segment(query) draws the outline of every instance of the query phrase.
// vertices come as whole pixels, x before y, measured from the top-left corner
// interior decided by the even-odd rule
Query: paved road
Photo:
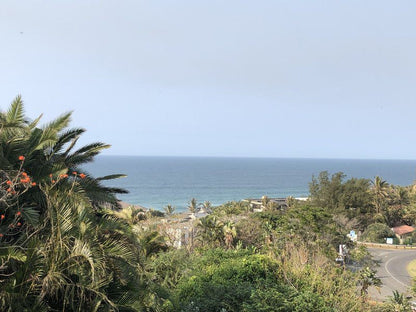
[[[371,297],[377,300],[383,300],[392,295],[393,290],[397,290],[402,293],[409,293],[409,287],[411,286],[412,280],[408,273],[406,268],[409,262],[416,259],[416,250],[389,250],[373,248],[368,248],[369,252],[373,255],[374,259],[380,261],[380,266],[377,271],[377,275],[381,280],[383,284],[380,290],[380,294],[374,287],[370,287],[369,293]]]

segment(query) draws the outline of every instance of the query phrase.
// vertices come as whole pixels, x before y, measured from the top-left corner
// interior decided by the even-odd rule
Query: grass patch
[[[407,266],[407,270],[409,274],[412,278],[416,277],[416,259],[412,260]]]

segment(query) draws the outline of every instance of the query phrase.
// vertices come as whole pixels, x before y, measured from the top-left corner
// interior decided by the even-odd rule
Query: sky
[[[72,127],[86,127],[81,144],[102,141],[112,145],[106,155],[266,157],[411,159],[416,158],[416,104],[416,4],[415,0],[403,1],[335,1],[266,0],[262,1],[203,1],[75,0],[67,1],[45,0],[2,0],[0,4],[0,109],[4,111],[17,94],[22,94],[27,115],[34,119],[43,112],[43,124],[67,111],[73,111]]]

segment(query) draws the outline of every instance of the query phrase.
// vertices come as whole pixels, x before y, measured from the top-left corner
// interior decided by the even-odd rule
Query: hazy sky
[[[416,1],[333,1],[279,1],[275,0],[265,1],[166,1],[50,0],[28,1],[2,0],[0,4],[0,106],[3,111],[17,94],[22,94],[28,115],[33,118],[43,112],[45,122],[66,111],[74,110],[72,126],[82,126],[88,130],[82,142],[103,141],[114,146],[106,154],[129,155],[181,155],[214,156],[374,158],[416,158]]]

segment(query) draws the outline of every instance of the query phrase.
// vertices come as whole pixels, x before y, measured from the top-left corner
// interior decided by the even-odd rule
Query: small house
[[[411,226],[406,225],[402,225],[400,226],[399,226],[392,228],[392,230],[395,234],[398,239],[399,239],[401,245],[402,244],[403,244],[405,240],[405,239],[410,238],[412,234],[415,229]]]

